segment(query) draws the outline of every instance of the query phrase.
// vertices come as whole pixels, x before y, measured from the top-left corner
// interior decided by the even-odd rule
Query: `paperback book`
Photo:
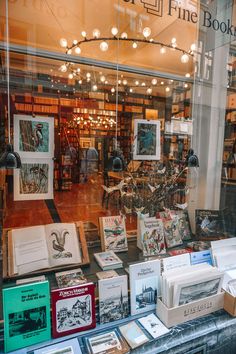
[[[178,221],[177,219],[173,219],[171,220],[166,220],[163,222],[164,226],[164,232],[166,244],[168,248],[170,248],[178,246],[183,244],[182,238],[180,233],[179,230]]]
[[[105,271],[97,272],[96,275],[100,281],[102,279],[107,279],[115,277],[119,275],[115,270],[109,270]]]
[[[122,268],[123,264],[122,260],[112,251],[109,251],[105,252],[95,253],[94,256],[96,260],[100,267],[104,270],[108,270],[113,269]]]
[[[52,308],[52,327],[53,337],[59,337],[71,334],[92,328],[96,327],[95,314],[95,285],[92,283],[87,283],[87,284],[71,287],[61,289],[51,290]]]
[[[149,341],[148,337],[146,335],[137,324],[135,321],[131,321],[131,322],[119,327],[119,329],[121,333],[132,349],[136,348]]]
[[[19,275],[28,273],[36,270],[77,263],[81,263],[81,256],[76,227],[74,223],[57,223],[52,224],[15,229],[11,230],[8,235],[9,257],[9,273]]]
[[[70,271],[59,272],[55,273],[56,280],[59,288],[69,287],[72,286],[79,285],[83,284],[87,282],[86,278],[85,278],[81,268],[76,268],[78,269],[68,270]]]
[[[170,211],[172,218],[172,219],[177,218],[178,223],[178,227],[181,238],[184,241],[190,240],[192,235],[191,234],[190,224],[188,214],[186,211],[182,210],[172,210]]]
[[[123,216],[119,215],[118,216],[100,217],[99,220],[101,240],[102,246],[102,250],[104,251],[108,251],[113,250],[111,251],[118,252],[127,251],[128,249],[127,237],[126,232],[125,219]]]
[[[129,353],[130,349],[130,348],[127,343],[122,337],[116,328],[113,330],[107,331],[94,335],[89,336],[84,339],[86,348],[88,354],[124,354]]]
[[[128,293],[128,284],[127,275],[123,275],[107,279],[99,280],[98,284],[99,294],[99,308],[100,324],[114,321],[122,319],[128,316],[129,312]]]
[[[146,256],[153,256],[166,253],[164,234],[163,223],[161,219],[149,218],[145,218],[140,220],[140,229],[143,248],[143,255]]]
[[[50,302],[49,285],[48,281],[26,284],[3,289],[3,304],[4,326],[4,348],[6,353],[20,348],[24,348],[43,341],[49,340],[51,336],[50,315]]]
[[[131,264],[129,267],[130,291],[131,315],[133,315],[141,313],[155,309],[156,305],[157,298],[160,294],[160,275],[161,273],[160,260],[154,260],[135,264]]]
[[[196,236],[200,238],[208,240],[215,239],[222,237],[224,237],[224,228],[223,215],[222,211],[218,210],[201,210],[197,209],[195,212],[196,230]]]
[[[169,329],[163,325],[163,324],[153,313],[149,315],[141,318],[139,319],[138,320],[148,333],[150,333],[153,338],[157,338],[169,332]]]
[[[78,339],[74,338],[75,339],[72,339],[61,342],[47,346],[44,347],[36,350],[34,350],[34,354],[82,354],[81,348],[80,348],[79,344]]]

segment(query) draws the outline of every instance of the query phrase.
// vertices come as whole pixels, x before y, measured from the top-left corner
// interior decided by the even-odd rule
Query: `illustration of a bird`
[[[55,239],[57,240],[53,240],[52,245],[54,250],[59,251],[57,252],[62,253],[64,250],[65,252],[65,239],[68,234],[69,236],[69,232],[66,230],[62,230],[64,231],[59,232],[59,230],[52,230],[51,235],[51,236],[55,236]]]

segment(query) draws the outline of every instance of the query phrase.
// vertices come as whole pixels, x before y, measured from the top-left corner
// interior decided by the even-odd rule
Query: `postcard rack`
[[[13,248],[11,242],[11,238],[7,236],[12,229],[9,228],[3,229],[2,238],[2,244],[3,266],[3,279],[5,280],[9,279],[14,279],[26,277],[34,275],[38,275],[53,272],[55,271],[71,269],[77,267],[82,267],[90,264],[90,262],[88,250],[84,230],[83,223],[84,222],[80,221],[75,222],[77,232],[77,236],[78,236],[81,253],[82,262],[76,264],[64,265],[60,266],[41,269],[25,274],[20,275],[16,274],[12,274],[11,270],[13,261]]]
[[[160,320],[164,323],[166,327],[170,328],[171,327],[206,315],[221,309],[224,307],[224,292],[214,295],[189,303],[179,306],[171,308],[167,308],[160,299],[158,299],[156,309],[156,313]]]

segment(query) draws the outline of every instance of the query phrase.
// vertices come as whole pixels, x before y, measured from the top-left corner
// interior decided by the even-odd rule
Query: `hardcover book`
[[[140,228],[141,236],[143,247],[143,255],[146,256],[153,256],[161,254],[166,253],[164,234],[163,224],[162,220],[158,219],[150,218],[145,218],[141,220],[140,221]]]
[[[196,230],[196,236],[203,239],[209,240],[224,237],[224,230],[223,215],[222,211],[218,210],[201,210],[197,209],[195,212]]]
[[[13,264],[10,264],[10,273],[19,275],[28,273],[36,270],[81,262],[81,256],[76,227],[74,223],[56,223],[52,224],[15,229],[9,232],[9,236],[11,248],[9,251],[12,256],[10,260]]]
[[[85,278],[81,268],[76,268],[78,269],[68,270],[70,271],[59,272],[55,273],[55,275],[57,282],[59,288],[69,287],[72,286],[79,285],[83,284],[87,282],[86,278]]]
[[[184,244],[183,243],[179,229],[178,221],[177,219],[174,219],[170,220],[166,220],[163,222],[164,226],[164,232],[166,244],[168,248],[171,248],[177,246]]]
[[[112,251],[109,251],[105,252],[95,253],[94,256],[100,267],[104,270],[108,270],[113,269],[122,268],[123,264],[122,260]]]
[[[130,291],[131,315],[133,315],[141,313],[155,309],[156,305],[157,298],[160,294],[160,275],[161,269],[160,264],[160,260],[154,260],[135,264],[131,264],[129,267]]]
[[[75,339],[72,339],[61,342],[47,346],[44,347],[36,350],[34,350],[34,354],[82,354],[81,348],[80,348],[79,344],[78,339],[74,338]]]
[[[3,289],[3,303],[4,325],[4,344],[5,352],[13,351],[20,348],[24,348],[37,343],[51,339],[50,312],[50,304],[49,285],[48,281],[34,283],[21,285],[14,287]]]
[[[127,275],[123,275],[107,279],[99,280],[98,284],[99,294],[99,307],[100,323],[105,323],[114,321],[122,319],[128,316],[129,312],[128,293],[128,284]]]
[[[172,218],[175,218],[176,216],[178,223],[178,227],[180,235],[183,241],[190,240],[191,238],[191,233],[190,224],[187,212],[182,210],[172,210],[170,211]]]
[[[92,328],[96,327],[95,314],[95,285],[92,283],[87,283],[87,284],[71,287],[61,289],[51,290],[52,308],[52,327],[53,337],[59,337],[67,335]]]
[[[87,351],[88,354],[122,354],[129,353],[130,349],[128,345],[125,340],[124,340],[116,328],[115,330],[106,331],[99,334],[89,336],[84,339]]]
[[[100,279],[105,279],[112,278],[120,275],[114,270],[108,270],[106,271],[97,272],[96,275],[100,281]]]
[[[153,313],[149,315],[141,318],[139,319],[138,320],[145,329],[150,333],[153,338],[157,338],[169,332],[169,329],[165,327],[161,321],[160,321]]]
[[[118,216],[100,217],[99,220],[101,240],[102,246],[102,250],[105,251],[113,250],[114,252],[118,252],[127,251],[128,249],[127,237],[126,232],[125,219],[123,216],[119,215]]]
[[[119,327],[119,329],[121,333],[132,349],[136,348],[149,341],[148,337],[145,334],[141,329],[136,323],[135,320],[124,325]]]

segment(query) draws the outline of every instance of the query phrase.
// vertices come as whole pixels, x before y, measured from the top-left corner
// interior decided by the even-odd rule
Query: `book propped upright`
[[[20,275],[25,274],[42,269],[58,267],[73,264],[81,264],[81,251],[76,227],[74,223],[55,223],[53,224],[14,229],[8,232],[8,275]]]
[[[117,216],[100,217],[99,220],[101,238],[102,248],[103,251],[108,251],[113,250],[111,251],[118,252],[127,251],[128,249],[126,230],[125,220],[124,216],[119,215]]]

